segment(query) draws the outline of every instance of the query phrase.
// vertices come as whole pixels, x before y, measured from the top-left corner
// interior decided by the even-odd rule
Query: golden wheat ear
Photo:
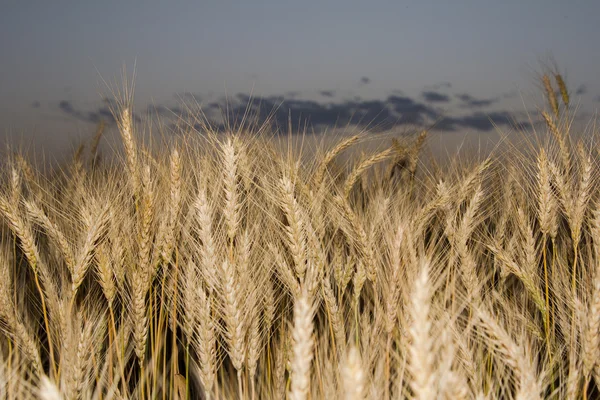
[[[567,109],[568,109],[570,102],[570,96],[568,91],[567,86],[561,74],[557,73],[554,77],[560,92],[563,103]]]
[[[546,98],[548,102],[555,117],[559,117],[559,111],[558,100],[550,79],[548,75],[542,75],[542,83],[546,93]]]

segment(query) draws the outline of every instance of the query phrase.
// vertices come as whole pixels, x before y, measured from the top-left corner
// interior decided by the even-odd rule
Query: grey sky
[[[387,99],[395,92],[453,117],[474,112],[488,113],[523,110],[519,96],[510,96],[518,89],[531,94],[539,58],[552,54],[573,90],[582,89],[576,97],[586,112],[595,112],[600,86],[597,69],[600,64],[600,2],[594,0],[416,1],[220,1],[20,1],[4,1],[0,15],[0,135],[35,139],[45,143],[63,141],[74,133],[91,134],[94,126],[81,117],[102,107],[101,97],[109,92],[100,77],[112,83],[118,82],[124,64],[130,73],[136,60],[136,107],[142,111],[150,104],[176,107],[178,94],[189,92],[199,95],[205,106],[226,94],[249,93],[254,87],[254,95],[292,97],[290,92],[298,92],[297,98],[327,103]],[[489,104],[468,101],[494,99]]]

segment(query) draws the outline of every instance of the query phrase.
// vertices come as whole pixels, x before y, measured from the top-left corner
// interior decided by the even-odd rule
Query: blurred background
[[[49,155],[63,154],[94,135],[95,127],[102,119],[114,131],[112,110],[123,91],[123,75],[134,88],[134,110],[139,127],[157,123],[167,135],[186,115],[201,112],[218,128],[223,128],[223,115],[234,121],[242,115],[249,105],[261,121],[269,115],[274,126],[286,132],[289,120],[293,131],[305,129],[311,132],[333,131],[335,126],[380,131],[391,129],[409,132],[431,127],[439,146],[459,142],[466,136],[477,139],[498,137],[498,130],[509,131],[535,123],[537,107],[544,107],[543,95],[538,80],[543,70],[559,72],[565,77],[577,112],[574,126],[584,130],[600,104],[600,40],[600,2],[592,0],[418,1],[232,1],[4,1],[0,15],[0,138],[9,143]]]

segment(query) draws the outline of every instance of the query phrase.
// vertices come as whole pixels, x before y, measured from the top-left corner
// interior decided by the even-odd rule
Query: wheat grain
[[[227,235],[231,244],[234,240],[238,227],[241,221],[240,206],[238,199],[237,176],[239,155],[236,151],[236,147],[231,139],[229,139],[222,145],[223,157],[223,179],[225,198],[224,215],[227,226]]]
[[[129,180],[133,193],[137,195],[139,193],[140,181],[138,166],[138,160],[137,149],[133,133],[133,119],[131,115],[131,111],[129,107],[125,106],[121,112],[121,118],[117,121],[125,149],[128,170]]]
[[[238,372],[242,369],[245,357],[245,348],[244,341],[245,329],[240,300],[243,296],[241,292],[239,279],[236,279],[235,267],[230,265],[226,259],[222,264],[221,271],[221,287],[223,299],[223,316],[226,322],[225,337],[228,347],[228,351],[234,367]]]

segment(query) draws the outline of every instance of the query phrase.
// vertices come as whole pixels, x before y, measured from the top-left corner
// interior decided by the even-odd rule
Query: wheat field
[[[576,139],[570,132],[573,113],[562,76],[543,75],[547,107],[538,115],[546,125],[524,150],[506,143],[484,158],[462,156],[443,166],[422,156],[427,145],[427,131],[387,142],[385,147],[349,158],[343,155],[369,142],[369,133],[341,137],[331,145],[316,146],[311,157],[304,157],[297,140],[277,147],[274,135],[244,125],[226,132],[186,129],[167,145],[149,146],[133,122],[131,106],[126,100],[115,113],[123,151],[114,150],[116,161],[106,161],[98,152],[101,128],[88,148],[78,150],[69,165],[52,172],[42,171],[20,154],[13,153],[1,172],[0,216],[0,399],[87,399],[562,399],[597,398],[600,394],[600,157],[592,136]]]

